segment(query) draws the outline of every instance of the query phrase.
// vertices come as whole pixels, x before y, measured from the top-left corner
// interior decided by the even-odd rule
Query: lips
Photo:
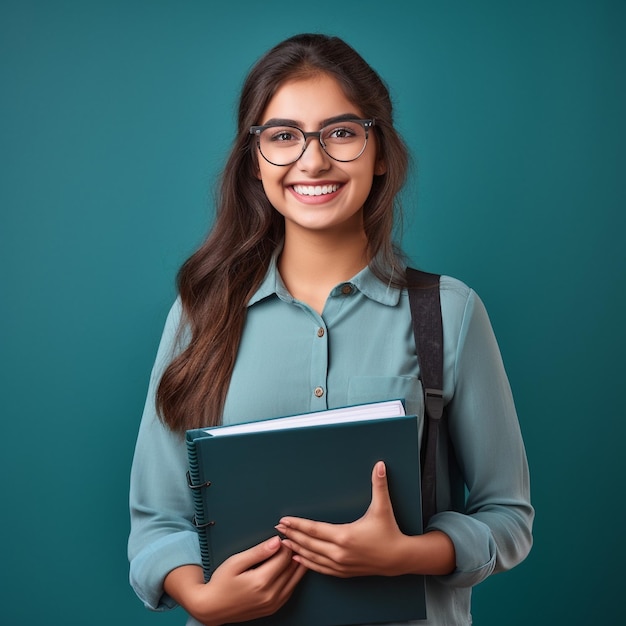
[[[305,196],[320,196],[330,194],[336,192],[340,188],[340,184],[312,185],[304,185],[296,184],[298,185],[293,185],[293,189],[297,194]]]

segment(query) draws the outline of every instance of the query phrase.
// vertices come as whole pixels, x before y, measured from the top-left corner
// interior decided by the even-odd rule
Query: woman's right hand
[[[266,541],[227,559],[215,570],[209,582],[204,584],[202,569],[194,565],[180,567],[169,573],[164,582],[165,591],[197,620],[206,626],[218,626],[222,624],[245,621],[273,614],[286,602],[306,571],[305,567],[292,560],[292,551],[283,546],[278,536]]]

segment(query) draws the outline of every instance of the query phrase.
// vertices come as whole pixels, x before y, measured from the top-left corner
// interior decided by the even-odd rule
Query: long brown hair
[[[205,242],[182,266],[176,279],[183,310],[183,324],[188,340],[182,351],[169,365],[162,376],[157,393],[157,405],[161,418],[172,430],[182,433],[187,429],[219,424],[231,377],[245,320],[246,304],[265,276],[273,253],[284,235],[284,218],[271,206],[256,175],[256,149],[249,133],[250,126],[261,123],[260,117],[276,91],[285,81],[325,73],[337,79],[349,100],[357,105],[366,118],[374,118],[379,157],[385,161],[386,173],[375,178],[363,212],[372,270],[382,279],[401,285],[400,254],[392,242],[397,195],[405,180],[408,164],[408,152],[393,126],[392,105],[388,90],[379,76],[353,48],[340,39],[319,34],[302,34],[287,39],[270,50],[254,65],[243,85],[239,104],[237,137],[222,174],[214,225]]]

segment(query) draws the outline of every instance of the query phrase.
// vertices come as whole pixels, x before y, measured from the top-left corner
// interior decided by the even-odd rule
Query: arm
[[[440,581],[453,586],[471,586],[480,582],[492,573],[510,569],[526,557],[532,545],[532,527],[534,511],[530,503],[530,481],[526,454],[511,390],[494,333],[483,303],[474,292],[469,291],[457,329],[449,334],[455,335],[454,357],[449,360],[455,366],[444,374],[454,381],[453,393],[448,408],[449,435],[468,493],[464,512],[441,511],[430,520],[427,530],[439,530],[447,534],[455,544],[457,565],[454,573]]]
[[[176,353],[177,348],[176,339],[181,317],[181,305],[177,300],[167,318],[151,376],[145,405],[137,439],[131,472],[129,500],[131,529],[128,544],[128,553],[130,564],[130,581],[133,588],[146,607],[153,610],[163,610],[175,607],[176,601],[164,592],[163,583],[165,577],[172,569],[184,565],[201,565],[200,550],[196,530],[191,521],[194,513],[192,496],[186,484],[187,457],[184,439],[168,430],[157,416],[155,404],[156,389],[163,371]]]
[[[524,559],[532,544],[531,530],[534,512],[530,504],[528,468],[515,408],[497,344],[483,304],[474,293],[455,281],[451,289],[442,293],[449,315],[444,318],[444,336],[446,340],[445,396],[452,399],[448,405],[450,437],[469,492],[465,512],[443,511],[433,516],[423,536],[407,537],[399,533],[390,507],[385,515],[373,514],[376,492],[375,475],[372,505],[364,517],[351,524],[334,525],[293,518],[284,518],[277,528],[286,535],[297,559],[312,569],[338,576],[351,576],[372,573],[391,575],[409,572],[442,576],[441,581],[453,586],[473,586],[494,572],[508,569]]]
[[[176,351],[176,335],[180,319],[180,306],[177,301],[168,316],[152,374],[146,403],[139,431],[131,473],[130,502],[131,530],[128,545],[131,584],[144,605],[153,610],[164,610],[179,605],[208,625],[236,621],[233,617],[265,615],[283,605],[306,569],[292,561],[290,551],[282,546],[277,538],[271,539],[227,560],[214,573],[210,583],[204,585],[198,536],[192,521],[194,512],[193,499],[186,481],[188,462],[184,439],[166,428],[157,416],[154,401],[157,385],[163,370]]]

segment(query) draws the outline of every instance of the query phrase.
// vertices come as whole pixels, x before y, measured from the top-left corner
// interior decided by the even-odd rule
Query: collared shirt
[[[418,380],[418,366],[412,334],[410,311],[404,306],[400,306],[401,291],[385,285],[367,268],[358,273],[353,279],[335,286],[330,293],[321,315],[289,294],[281,279],[276,264],[272,263],[267,276],[249,303],[246,322],[224,410],[224,422],[245,421],[308,411],[314,411],[378,400],[406,398],[408,413],[421,414],[421,390]]]
[[[421,625],[470,624],[470,588],[494,572],[509,569],[525,558],[532,544],[531,530],[534,512],[530,504],[528,467],[514,404],[500,354],[485,308],[476,294],[459,280],[443,276],[440,286],[444,333],[444,399],[448,408],[448,424],[440,438],[437,497],[438,511],[428,526],[443,531],[454,541],[457,569],[447,577],[426,577],[428,620],[415,623]],[[321,315],[289,294],[278,273],[275,257],[264,280],[248,304],[246,321],[225,405],[223,423],[234,423],[387,399],[404,398],[408,413],[423,416],[422,395],[407,292],[384,284],[367,268],[331,291]],[[156,359],[136,447],[131,478],[131,531],[129,549],[131,584],[146,606],[159,611],[175,605],[163,590],[163,579],[176,566],[201,563],[197,535],[192,525],[193,503],[185,478],[187,463],[185,443],[160,423],[154,408],[155,391],[162,373],[176,349],[175,338],[182,314],[178,300],[170,311]],[[459,505],[454,496],[466,486],[467,500]]]

